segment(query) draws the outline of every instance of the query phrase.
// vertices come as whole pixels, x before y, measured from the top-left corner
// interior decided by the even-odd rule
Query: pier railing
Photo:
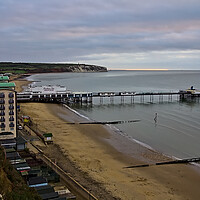
[[[177,96],[180,99],[184,99],[189,97],[193,97],[193,94],[189,93],[186,91],[179,91],[171,92],[173,91],[167,92],[132,92],[134,91],[129,92],[125,91],[126,92],[74,92],[68,93],[70,92],[63,93],[65,92],[59,93],[26,93],[28,92],[17,93],[17,101],[20,102],[72,102],[81,102],[92,103],[93,99],[99,97],[102,102],[104,98],[109,97],[111,101],[113,101],[115,97],[121,97],[121,101],[125,101],[124,100],[125,97],[129,97],[131,98],[131,102],[134,102],[134,98],[139,96],[141,102],[144,102],[146,96],[149,96],[148,101],[152,103],[154,99],[154,95],[158,97],[159,101],[164,101],[164,96],[167,96],[169,101],[171,101],[173,96]]]

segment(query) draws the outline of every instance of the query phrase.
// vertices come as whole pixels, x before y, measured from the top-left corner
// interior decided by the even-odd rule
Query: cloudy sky
[[[0,61],[27,62],[67,62],[95,64],[105,66],[111,69],[145,69],[149,68],[164,69],[200,69],[200,0],[95,0],[0,0]]]

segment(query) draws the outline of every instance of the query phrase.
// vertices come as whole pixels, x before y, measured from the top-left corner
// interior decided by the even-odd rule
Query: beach
[[[109,130],[107,126],[89,124],[85,125],[75,124],[70,124],[67,122],[79,122],[85,120],[64,106],[59,104],[31,103],[21,103],[21,109],[23,114],[29,115],[38,128],[45,132],[52,132],[53,136],[54,144],[46,147],[41,147],[47,155],[53,159],[66,171],[72,173],[77,181],[92,192],[99,199],[121,199],[128,200],[134,199],[141,200],[145,199],[150,200],[159,199],[176,199],[181,200],[192,199],[199,199],[200,192],[199,188],[200,176],[195,166],[183,164],[176,165],[154,166],[146,168],[128,169],[123,167],[133,165],[168,160],[169,158],[152,150],[146,148],[132,141],[132,145],[129,145],[129,150],[126,146],[126,142],[131,142],[122,136]],[[17,86],[19,92],[21,87],[29,83],[29,82],[19,80],[15,82]]]

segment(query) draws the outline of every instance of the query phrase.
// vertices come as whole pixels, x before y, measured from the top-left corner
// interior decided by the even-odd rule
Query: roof
[[[48,185],[44,186],[41,186],[36,188],[36,189],[38,193],[39,194],[43,194],[55,192],[54,188],[52,186]]]
[[[4,149],[6,150],[6,153],[12,152],[16,152],[17,151],[13,148]]]
[[[43,136],[46,137],[52,137],[53,136],[52,133],[44,133]]]
[[[30,159],[31,158],[26,158],[27,163],[32,167],[41,165],[44,163],[42,161],[37,159],[38,160],[36,160],[32,158]]]
[[[66,200],[68,198],[64,197],[57,197],[59,198],[54,198],[54,200]],[[75,198],[74,197],[74,199],[75,199]]]
[[[17,164],[26,163],[26,160],[24,159],[18,158],[20,159],[12,160],[10,162],[12,165]]]
[[[14,165],[13,165],[15,169],[20,170],[30,170],[30,168],[27,163],[19,163]]]
[[[31,171],[30,169],[28,173],[29,177],[34,177],[40,175],[38,174],[42,174],[41,173],[40,169],[33,169],[32,166],[28,165],[31,167]]]
[[[20,144],[25,144],[27,141],[21,136],[20,136],[16,138],[17,145]]]
[[[20,172],[23,177],[24,176],[28,175],[28,172],[25,170],[21,171]]]
[[[12,88],[16,86],[15,83],[11,82],[8,83],[4,82],[0,82],[0,88]]]
[[[9,79],[9,77],[7,76],[0,76],[0,81],[8,81]]]
[[[25,92],[29,92],[35,94],[33,93],[38,94],[54,94],[65,93],[67,92],[67,88],[65,86],[55,85],[48,85],[44,86],[31,86],[27,88]]]
[[[53,187],[49,185],[44,185],[46,186],[40,186],[34,189],[38,190],[36,191],[45,190],[50,188],[54,188]]]
[[[64,197],[59,197],[57,198],[52,199],[54,200],[66,200],[68,198]],[[76,199],[75,197],[74,199]]]
[[[23,119],[30,119],[30,117],[28,116],[22,116]]]
[[[15,151],[16,152],[7,152],[6,155],[7,158],[14,157],[19,157],[19,153]]]
[[[44,200],[49,199],[53,199],[59,196],[57,192],[50,192],[52,193],[39,194],[40,197]]]
[[[36,177],[31,177],[28,182],[29,182],[29,185],[34,185],[43,183],[47,183],[47,181],[44,177],[40,176]]]
[[[7,159],[12,160],[17,160],[21,158],[18,153],[19,152],[9,152],[11,153],[6,153],[6,155]]]

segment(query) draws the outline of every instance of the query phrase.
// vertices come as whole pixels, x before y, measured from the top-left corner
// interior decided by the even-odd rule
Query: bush
[[[20,175],[7,160],[5,161],[4,162],[5,157],[4,152],[2,147],[0,145],[0,190],[4,200],[39,200],[41,199],[33,188],[29,188],[26,184],[22,177]]]

